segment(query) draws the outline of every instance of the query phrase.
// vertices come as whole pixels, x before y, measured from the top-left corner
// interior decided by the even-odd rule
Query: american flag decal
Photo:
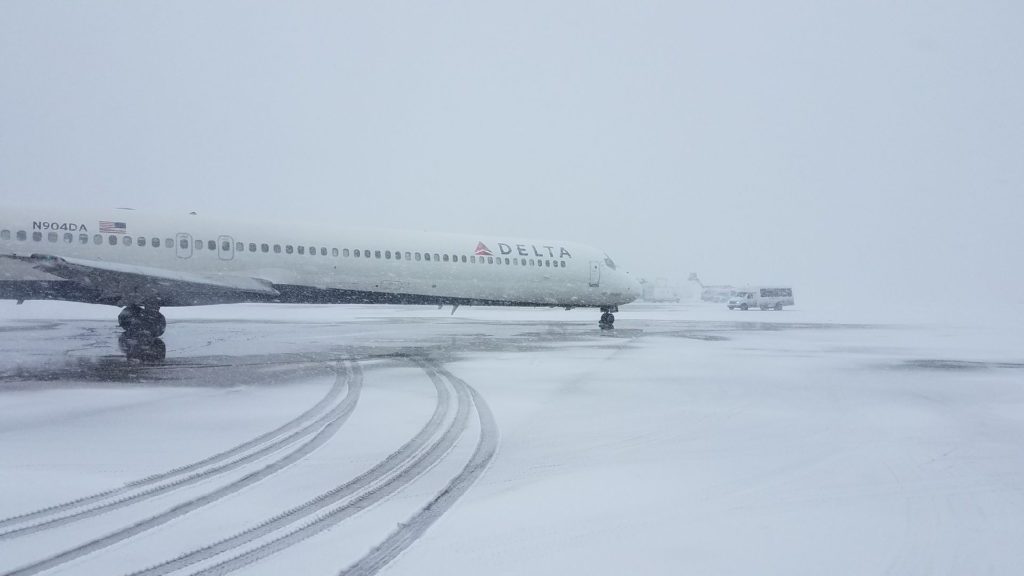
[[[488,247],[482,242],[478,242],[475,252],[476,255],[481,256],[490,256],[493,254]]]
[[[103,233],[122,234],[126,233],[126,222],[99,221],[99,232]]]

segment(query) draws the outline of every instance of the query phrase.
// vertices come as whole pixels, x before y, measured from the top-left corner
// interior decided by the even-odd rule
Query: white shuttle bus
[[[784,306],[791,306],[795,304],[792,289],[788,287],[747,287],[736,290],[732,297],[728,301],[727,305],[730,310],[738,309],[745,310],[757,307],[763,310],[782,310]]]

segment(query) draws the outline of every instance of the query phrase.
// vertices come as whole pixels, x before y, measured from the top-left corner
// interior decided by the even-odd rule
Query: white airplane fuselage
[[[173,306],[239,302],[372,303],[591,307],[614,309],[639,297],[639,285],[601,250],[571,242],[323,226],[274,222],[255,223],[213,219],[195,215],[165,216],[124,209],[108,210],[53,207],[25,208],[4,206],[0,212],[0,299],[55,299],[128,306]]]

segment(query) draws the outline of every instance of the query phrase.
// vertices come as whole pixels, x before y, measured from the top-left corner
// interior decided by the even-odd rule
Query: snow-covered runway
[[[705,574],[1019,574],[1024,566],[1024,355],[1020,331],[967,326],[867,323],[799,310],[730,312],[717,305],[633,305],[622,308],[614,333],[599,332],[594,311],[459,309],[454,316],[434,308],[252,305],[169,310],[164,361],[128,361],[120,351],[111,308],[53,303],[1,304],[0,318],[0,574],[366,574],[385,568],[391,574],[536,574],[690,573]]]

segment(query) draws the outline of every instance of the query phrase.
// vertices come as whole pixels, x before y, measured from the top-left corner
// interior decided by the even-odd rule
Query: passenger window
[[[462,255],[461,258],[461,262],[463,263],[467,263],[467,257],[464,255]]]
[[[493,262],[493,257],[489,257],[491,256],[487,257],[488,264],[492,264]]]
[[[449,260],[449,256],[448,254],[444,254],[443,256],[443,260],[444,262],[448,262]]]
[[[216,242],[212,240],[208,240],[207,245],[208,249],[212,251],[217,249],[216,248]]]
[[[300,254],[300,255],[305,253],[305,247],[301,245],[300,244],[297,248],[298,254]]]
[[[72,233],[68,232],[64,234],[63,238],[65,243],[73,243],[74,237]]]
[[[325,247],[321,247],[320,250],[320,255],[322,256],[326,256],[327,254],[327,248]],[[337,256],[337,248],[333,249],[333,256]]]
[[[125,246],[131,246],[133,242],[132,237],[128,236],[123,236],[122,239],[122,244]]]
[[[518,258],[513,258],[512,263],[512,264],[517,266],[519,265]]]
[[[248,247],[249,252],[253,253],[257,252],[257,245],[254,243],[250,243],[249,242]]]
[[[407,252],[409,251],[405,252],[405,260],[412,260],[411,252]]]
[[[470,263],[476,263],[476,259],[475,254],[474,256],[470,256]]]
[[[11,235],[9,230],[3,230],[1,231],[0,232],[0,239],[5,240],[10,240]]]
[[[235,251],[238,252],[244,252],[245,248],[245,247],[244,243],[240,242],[236,242]]]
[[[334,257],[338,257],[339,255],[339,250],[336,248],[332,248],[332,256]]]
[[[285,249],[286,254],[292,254],[294,251],[294,249],[292,245],[287,245],[286,244]]]
[[[179,245],[181,250],[187,250],[189,246],[188,240],[185,238],[181,238],[179,241]]]
[[[42,233],[37,231],[34,231],[32,235],[33,241],[37,242],[42,240]]]
[[[397,260],[401,260],[401,255],[402,255],[400,251],[396,251],[395,254],[395,259]]]
[[[47,237],[49,242],[56,242],[58,239],[58,234],[55,232],[48,232]]]
[[[425,261],[429,261],[431,260],[431,256],[430,253],[424,253],[424,259]]]
[[[151,243],[152,247],[158,248],[161,246],[161,242],[160,238],[155,237],[151,239]]]
[[[281,253],[281,247],[279,244],[275,244],[274,246],[273,244],[273,251],[276,255],[277,254]]]
[[[222,241],[221,250],[224,252],[230,252],[231,250],[231,245],[230,241]]]
[[[18,241],[26,241],[27,239],[27,234],[25,231],[21,230],[22,231],[17,231],[16,236]]]
[[[359,249],[355,249],[354,251],[353,249],[353,257],[359,258],[360,256],[360,251]]]
[[[260,244],[260,249],[262,253],[268,253],[269,251],[269,245],[265,243]]]
[[[374,251],[375,258],[380,259],[381,257],[381,251],[379,250],[375,250],[377,251]]]
[[[536,265],[535,264],[535,261],[532,259],[529,260],[529,265],[532,266]]]
[[[387,259],[391,259],[391,251],[385,251],[385,258]]]
[[[199,240],[195,240],[194,243],[194,249],[197,250],[202,250],[204,244],[203,241]]]
[[[144,237],[138,237],[137,241],[137,245],[140,247],[145,247],[146,245],[146,238]]]
[[[565,261],[561,261],[560,266],[562,268],[566,268],[566,263]]]
[[[551,262],[549,261],[551,260],[545,260],[545,265],[546,267],[550,267]]]
[[[89,238],[88,234],[80,234],[79,237],[79,243],[82,244],[88,244]]]
[[[166,238],[165,241],[165,246],[168,248],[172,248],[174,244],[173,239],[171,238]]]
[[[108,244],[112,246],[116,245],[117,243],[117,237],[114,235],[109,235],[108,238]]]
[[[311,246],[310,248],[309,246],[309,254],[312,255],[316,255],[316,248]]]
[[[439,254],[435,253],[434,253],[433,257],[435,262],[440,262],[440,258]]]
[[[343,256],[347,258],[348,257],[350,257],[350,249],[346,248],[344,249],[343,250]]]
[[[421,253],[417,252],[414,253],[415,261],[421,261],[422,257]]]

